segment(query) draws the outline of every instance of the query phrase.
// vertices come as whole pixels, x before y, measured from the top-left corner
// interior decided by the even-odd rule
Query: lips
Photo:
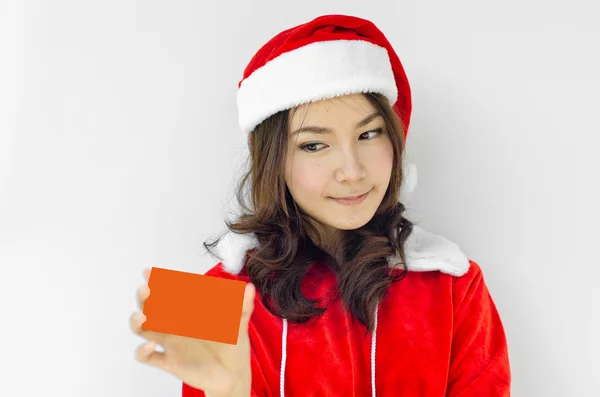
[[[334,200],[338,203],[340,204],[347,205],[357,205],[363,202],[366,198],[370,192],[370,191],[367,192],[361,195],[342,198],[331,198]]]
[[[334,198],[336,199],[351,200],[357,199],[367,193],[362,193],[364,194],[360,194],[355,196],[339,197]]]
[[[331,198],[337,199],[348,200],[352,200],[357,199],[370,192],[370,190],[364,193],[352,196],[340,197],[333,197]]]

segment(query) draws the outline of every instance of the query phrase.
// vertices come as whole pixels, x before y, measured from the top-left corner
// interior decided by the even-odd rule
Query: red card
[[[237,344],[246,282],[221,278],[160,268],[153,267],[148,282],[150,294],[145,302],[143,312],[147,318],[141,329],[231,344]]]

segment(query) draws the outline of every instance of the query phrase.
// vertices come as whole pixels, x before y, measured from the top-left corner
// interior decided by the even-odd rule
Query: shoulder
[[[427,231],[417,224],[413,224],[412,231],[404,245],[408,271],[411,272],[438,272],[457,277],[461,277],[468,273],[470,269],[471,261],[460,246],[445,236]],[[397,256],[388,259],[388,262],[400,260]]]
[[[465,283],[470,283],[477,279],[483,279],[483,272],[480,266],[475,260],[469,259],[469,266],[466,272],[460,277],[454,277],[455,282],[461,279],[460,282]]]
[[[470,260],[470,265],[468,270],[462,277],[452,277],[452,289],[453,299],[457,305],[465,301],[487,299],[489,298],[489,293],[484,278],[483,272],[480,266],[477,262]]]

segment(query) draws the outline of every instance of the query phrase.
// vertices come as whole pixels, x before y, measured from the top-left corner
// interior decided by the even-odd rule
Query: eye
[[[312,153],[317,151],[319,150],[308,150],[308,148],[314,148],[314,146],[318,145],[322,145],[324,144],[314,143],[309,143],[299,146],[299,149],[307,152]]]
[[[365,135],[365,134],[374,133],[376,134],[373,136],[377,136],[383,133],[383,129],[381,128],[379,128],[377,129],[365,132],[362,135],[361,133],[361,137]]]

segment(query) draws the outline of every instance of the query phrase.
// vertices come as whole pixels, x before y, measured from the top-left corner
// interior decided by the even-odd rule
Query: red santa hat
[[[387,98],[404,125],[404,139],[406,143],[412,108],[410,86],[400,60],[386,37],[372,22],[358,17],[343,15],[324,15],[279,33],[262,46],[249,62],[238,85],[237,98],[239,126],[244,134],[250,134],[256,126],[275,113],[306,103],[348,94],[373,92],[382,94]],[[403,193],[409,193],[416,185],[416,167],[412,164],[406,164],[404,174]]]

